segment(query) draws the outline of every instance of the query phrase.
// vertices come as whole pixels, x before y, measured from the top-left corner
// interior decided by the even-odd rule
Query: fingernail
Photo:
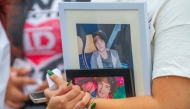
[[[81,91],[83,91],[83,89],[84,88],[80,87]]]
[[[91,105],[91,109],[94,109],[96,105],[96,103],[94,103]]]
[[[47,70],[48,75],[50,76],[54,74],[51,70]]]
[[[67,85],[67,86],[71,85],[69,84],[72,83],[72,80],[70,80]]]

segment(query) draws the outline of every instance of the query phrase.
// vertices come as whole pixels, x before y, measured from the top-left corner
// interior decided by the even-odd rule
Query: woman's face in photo
[[[106,50],[106,46],[104,40],[100,39],[102,38],[97,38],[96,42],[95,43],[96,48],[97,46],[98,51],[102,52]],[[98,37],[100,36],[95,36]]]
[[[98,81],[98,85],[97,96],[100,98],[107,98],[108,94],[110,93],[110,89],[111,87],[107,80],[107,78],[102,78],[102,80],[100,81]]]

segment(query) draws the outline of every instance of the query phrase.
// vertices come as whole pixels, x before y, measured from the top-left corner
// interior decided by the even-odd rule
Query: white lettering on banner
[[[46,62],[50,63],[50,59],[51,61],[58,55],[62,55],[62,45],[61,41],[60,24],[58,13],[58,4],[59,2],[63,2],[65,0],[33,0],[32,5],[29,9],[27,17],[25,24],[24,34],[23,36],[24,52],[27,59],[30,60],[31,63],[35,64],[37,68],[42,65],[43,66]]]
[[[48,31],[44,32],[46,31],[42,32],[37,32],[33,33],[34,46],[39,50],[44,49],[52,49],[53,48],[55,44],[55,40],[53,34],[50,32]],[[41,37],[44,37],[48,39],[48,43],[45,45],[44,46],[41,42],[43,41],[41,41]]]
[[[32,47],[32,43],[29,38],[30,38],[29,35],[30,34],[25,32],[24,35],[23,40],[24,44],[24,48],[26,51],[30,51],[34,50],[33,45]]]
[[[56,42],[54,34],[50,31],[51,27],[41,27],[43,28],[38,27],[38,28],[25,29],[24,40],[27,43],[24,43],[25,49],[26,51],[39,50],[43,50],[41,49],[45,50],[43,49],[49,50],[53,49],[54,45],[55,47]]]

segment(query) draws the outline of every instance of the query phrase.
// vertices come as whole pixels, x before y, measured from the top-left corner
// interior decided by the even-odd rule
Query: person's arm
[[[94,103],[96,103],[96,105],[95,109],[189,109],[190,107],[190,80],[189,78],[174,76],[162,76],[164,77],[159,77],[154,79],[153,82],[152,92],[152,96],[141,96],[128,98],[118,99],[102,99],[98,98],[94,100]],[[89,107],[90,101],[90,94],[83,94],[85,93],[79,91],[79,88],[76,87],[71,89],[72,85],[68,86],[66,86],[65,80],[57,79],[60,78],[55,75],[54,75],[50,77],[57,85],[58,83],[59,89],[56,91],[51,91],[48,89],[45,90],[45,94],[50,100],[47,109],[52,109],[49,107],[54,107],[54,109],[66,109],[67,106],[71,107],[69,108],[83,109],[87,103],[89,104],[85,107]],[[77,108],[75,107],[76,105],[77,103]]]
[[[97,104],[96,105],[95,109],[189,109],[190,107],[190,79],[181,77],[169,76],[167,77],[160,77],[153,80],[152,96],[143,96],[135,97],[120,99],[96,99],[93,101]]]
[[[37,82],[33,79],[25,76],[29,74],[29,71],[23,68],[21,68],[11,67],[10,70],[11,71],[8,83],[6,88],[5,99],[5,103],[9,106],[13,108],[20,108],[22,107],[24,102],[29,100],[29,96],[24,94],[24,92],[22,90],[23,86],[31,84],[35,84]]]

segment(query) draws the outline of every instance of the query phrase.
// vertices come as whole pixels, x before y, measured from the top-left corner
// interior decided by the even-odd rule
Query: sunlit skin
[[[110,92],[110,85],[107,80],[108,79],[104,78],[100,81],[98,81],[98,85],[97,96],[99,98],[107,98],[107,97]]]

